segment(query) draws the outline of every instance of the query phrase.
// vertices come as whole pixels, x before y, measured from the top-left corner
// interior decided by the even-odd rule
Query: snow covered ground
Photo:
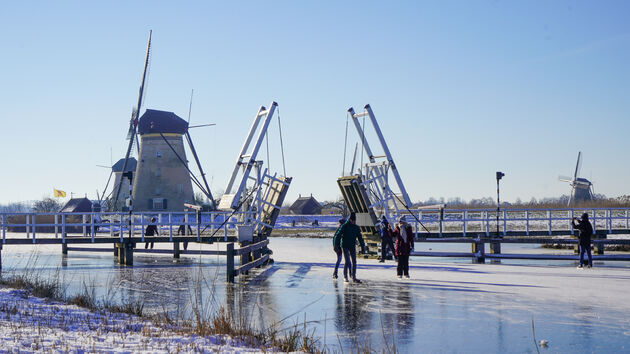
[[[249,311],[253,323],[263,327],[277,322],[287,327],[304,321],[320,340],[320,345],[335,351],[366,345],[378,350],[394,344],[402,352],[535,352],[531,320],[535,323],[535,339],[549,341],[549,352],[622,352],[630,350],[630,303],[626,300],[630,289],[630,264],[626,262],[596,262],[594,268],[578,270],[574,261],[505,261],[501,264],[471,264],[470,259],[415,258],[411,260],[411,280],[396,280],[394,262],[379,263],[374,260],[360,259],[358,273],[364,284],[347,284],[331,278],[334,256],[329,239],[271,238],[275,262],[272,266],[254,271],[231,286],[224,282],[224,258],[187,256],[176,264],[166,255],[136,255],[134,267],[118,267],[110,254],[71,252],[65,261],[61,258],[59,246],[37,246],[39,256],[36,261],[49,275],[62,277],[68,284],[68,292],[78,291],[87,281],[99,290],[112,283],[120,290],[119,297],[144,296],[147,310],[189,302],[189,283],[185,280],[198,272],[219,279],[204,294],[229,309],[244,307]],[[22,293],[3,289],[0,299],[2,310],[1,346],[11,351],[15,346],[29,352],[68,345],[87,350],[134,351],[190,351],[203,346],[207,350],[246,351],[234,344],[219,346],[216,338],[187,337],[161,330],[139,319],[121,315],[106,315],[112,332],[96,324],[99,316],[74,307],[57,304],[49,305],[37,299],[15,306],[16,301],[23,301]],[[18,273],[27,269],[33,246],[5,246],[2,253],[3,269]],[[565,250],[542,250],[531,245],[505,246],[504,253],[515,247],[514,253],[535,252],[571,253]],[[436,244],[417,244],[416,250],[426,250],[443,246]],[[191,244],[189,249],[216,248],[221,246]],[[470,250],[465,245],[447,245]],[[23,307],[22,315],[11,313]]]
[[[186,336],[154,325],[150,322],[129,315],[105,312],[101,313],[94,313],[73,305],[66,305],[29,296],[25,291],[3,288],[0,291],[0,347],[2,352],[18,353],[31,352],[114,352],[119,353],[142,352],[162,353],[212,351],[233,353],[242,352],[257,352],[258,350],[247,348],[241,343],[235,343],[230,338],[217,336],[210,337]]]

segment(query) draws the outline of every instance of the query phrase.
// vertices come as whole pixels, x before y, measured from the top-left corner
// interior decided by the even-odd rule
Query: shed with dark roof
[[[312,215],[321,214],[322,207],[318,201],[311,195],[310,197],[303,197],[299,196],[297,200],[293,203],[289,209],[292,214],[299,215]]]
[[[138,132],[140,135],[149,134],[170,133],[185,134],[188,129],[188,123],[183,119],[172,112],[163,111],[157,110],[147,109],[144,114],[140,118],[138,124]]]
[[[89,199],[84,197],[85,198],[72,198],[62,207],[61,212],[67,213],[80,212],[92,212],[92,203]]]

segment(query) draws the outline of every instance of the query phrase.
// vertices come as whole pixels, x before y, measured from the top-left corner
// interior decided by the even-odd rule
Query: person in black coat
[[[147,225],[145,232],[145,236],[159,236],[159,231],[155,223],[156,223],[156,218],[152,216],[151,220],[151,224]],[[150,243],[150,248],[153,249],[155,243],[151,242],[146,242],[145,244],[145,248],[146,250],[149,246]]]
[[[381,241],[381,258],[379,262],[384,262],[387,254],[388,245],[393,254],[394,252],[394,246],[392,238],[393,231],[388,221],[384,214],[381,219],[380,227]],[[394,254],[394,258],[397,260],[397,256]]]
[[[333,236],[333,249],[337,256],[337,260],[335,266],[333,274],[333,279],[337,279],[338,277],[338,270],[343,254],[341,247],[335,244],[335,240]],[[335,234],[337,234],[337,233],[346,220],[344,219],[339,219],[339,224]]]
[[[584,213],[581,218],[582,219],[574,218],[572,220],[572,227],[578,229],[579,233],[579,240],[580,262],[578,268],[583,268],[584,262],[584,253],[586,252],[588,256],[588,263],[587,267],[591,269],[593,262],[592,263],[591,244],[591,238],[593,231],[593,229],[588,217],[588,213]]]
[[[395,254],[398,258],[397,275],[400,280],[403,275],[408,279],[410,278],[409,273],[409,258],[411,253],[414,249],[414,234],[411,226],[401,216],[399,223],[394,230],[393,234],[396,239],[396,243]]]

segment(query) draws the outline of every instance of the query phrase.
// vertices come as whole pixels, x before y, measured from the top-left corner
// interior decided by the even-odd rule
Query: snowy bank
[[[91,312],[73,305],[67,305],[30,296],[26,291],[6,288],[0,288],[0,348],[7,352],[73,352],[88,351],[93,352],[102,351],[119,353],[142,352],[162,353],[177,352],[214,352],[241,353],[260,352],[260,349],[247,348],[243,343],[224,336],[209,336],[183,335],[171,330],[165,329],[147,320],[131,315],[107,312]]]

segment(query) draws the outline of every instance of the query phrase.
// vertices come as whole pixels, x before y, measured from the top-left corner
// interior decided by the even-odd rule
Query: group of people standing
[[[358,239],[360,244],[362,253],[366,251],[365,244],[360,229],[356,224],[356,215],[353,211],[347,220],[339,219],[339,226],[336,231],[333,238],[333,249],[337,256],[337,260],[335,266],[333,274],[334,279],[338,279],[338,270],[342,257],[344,258],[344,282],[349,282],[351,277],[353,282],[359,283],[361,282],[356,276],[356,244]],[[410,225],[405,221],[404,217],[400,219],[394,230],[384,215],[380,222],[381,246],[381,257],[380,262],[384,262],[387,254],[387,246],[391,249],[398,264],[397,271],[397,275],[400,280],[402,277],[409,278],[409,257],[414,248],[414,234]]]

